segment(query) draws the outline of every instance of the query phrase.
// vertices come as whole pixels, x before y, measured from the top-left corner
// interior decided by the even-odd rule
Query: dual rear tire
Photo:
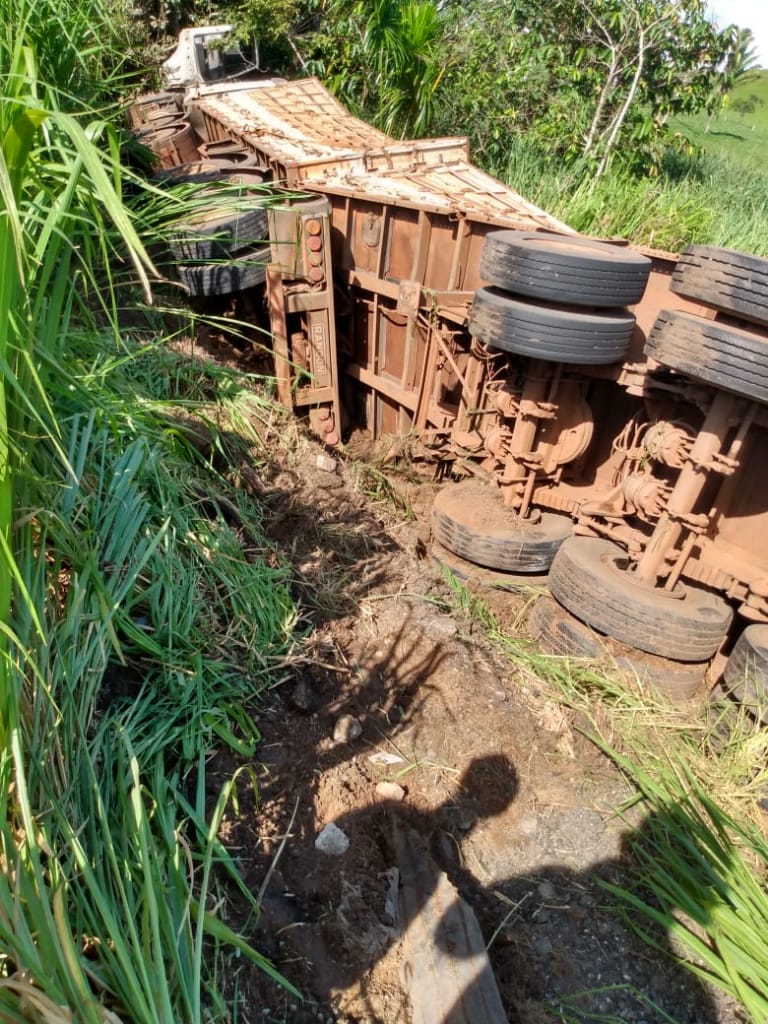
[[[480,261],[480,274],[491,285],[476,291],[469,320],[469,333],[491,347],[510,353],[548,361],[597,366],[620,361],[628,350],[634,327],[634,316],[618,308],[640,300],[650,272],[650,260],[632,250],[588,239],[544,232],[500,231],[487,235]]]

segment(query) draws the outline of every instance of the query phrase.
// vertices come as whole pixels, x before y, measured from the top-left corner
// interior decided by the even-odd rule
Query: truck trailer
[[[683,700],[723,673],[728,690],[762,720],[768,676],[768,338],[768,261],[730,250],[693,245],[682,256],[580,235],[472,164],[465,138],[395,140],[347,112],[316,79],[253,78],[254,63],[228,44],[228,25],[182,31],[177,51],[164,65],[168,91],[139,97],[131,109],[133,125],[166,170],[207,179],[213,168],[237,169],[243,183],[259,182],[250,207],[227,218],[184,226],[193,243],[180,252],[179,277],[191,295],[253,292],[268,311],[279,399],[305,416],[326,444],[338,446],[350,424],[366,429],[374,439],[397,439],[433,462],[442,482],[432,513],[432,556],[462,576],[482,572],[502,587],[546,575],[552,597],[535,605],[532,627],[545,647],[561,655],[596,656],[606,646],[621,668]],[[264,206],[264,183],[279,190],[279,199]]]

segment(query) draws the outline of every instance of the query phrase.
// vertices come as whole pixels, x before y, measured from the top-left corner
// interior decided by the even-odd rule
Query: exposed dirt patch
[[[235,973],[240,1021],[340,1021],[391,1024],[411,1019],[403,976],[402,922],[398,920],[398,830],[415,829],[431,861],[446,874],[478,917],[509,1021],[527,1024],[561,1021],[681,1022],[732,1024],[743,1019],[734,1006],[636,938],[599,882],[627,879],[626,833],[642,822],[622,823],[615,810],[629,794],[622,779],[561,709],[544,698],[534,680],[494,652],[470,621],[450,612],[447,589],[424,549],[435,482],[403,485],[416,518],[407,522],[382,495],[364,496],[356,485],[354,460],[336,455],[334,471],[321,468],[323,450],[291,427],[259,485],[271,537],[297,570],[297,591],[314,631],[304,659],[257,713],[263,740],[254,767],[260,780],[258,801],[243,788],[240,806],[225,823],[225,837],[253,891],[263,893],[261,922],[249,937],[305,996],[302,1002],[244,964]],[[508,629],[522,632],[531,594],[489,592],[489,601]],[[314,841],[329,823],[341,830],[350,845],[338,855],[320,851]],[[222,757],[210,773],[231,774],[232,762]],[[242,926],[235,906],[231,923]]]

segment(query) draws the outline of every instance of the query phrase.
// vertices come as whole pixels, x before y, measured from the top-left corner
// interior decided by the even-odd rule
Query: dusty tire
[[[558,656],[595,659],[602,657],[605,652],[599,637],[588,627],[573,616],[550,597],[541,597],[534,605],[528,617],[527,624],[532,635],[545,653]]]
[[[480,260],[480,276],[491,284],[515,294],[566,304],[611,308],[634,304],[642,298],[651,268],[651,260],[631,249],[588,239],[551,233],[505,230],[492,232],[486,236]]]
[[[621,312],[587,314],[578,310],[552,307],[535,301],[519,301],[497,288],[482,288],[475,293],[469,320],[469,332],[486,344],[508,352],[544,360],[584,365],[607,365],[621,360],[627,352],[635,322],[632,314]]]
[[[516,591],[538,585],[545,586],[547,579],[546,574],[512,573],[482,567],[450,551],[434,539],[429,546],[429,557],[432,563],[438,570],[447,569],[458,579],[475,586],[512,591]]]
[[[768,339],[727,325],[678,311],[662,310],[648,335],[645,347],[646,354],[666,366],[727,391],[768,404]]]
[[[622,674],[646,687],[651,687],[663,693],[676,703],[691,699],[701,689],[710,661],[683,663],[637,651],[614,655],[615,664]]]
[[[542,573],[547,571],[559,547],[572,531],[572,523],[568,517],[543,513],[537,523],[518,520],[514,513],[504,507],[497,489],[492,485],[472,480],[445,487],[435,498],[432,515],[432,533],[438,543],[460,557],[483,567],[514,573]]]
[[[210,260],[225,260],[268,239],[268,221],[266,209],[259,207],[253,209],[223,214],[213,212],[209,215],[177,227],[178,234],[169,240],[169,247],[178,260],[193,263],[204,263]]]
[[[230,140],[222,140],[211,143],[203,143],[199,148],[199,152],[203,161],[210,162],[225,168],[237,167],[249,169],[258,167],[257,155],[241,145]]]
[[[232,293],[262,284],[266,278],[266,267],[270,260],[270,248],[267,246],[248,252],[239,253],[237,259],[230,262],[195,265],[181,265],[177,267],[180,280],[191,296],[208,296]]]
[[[159,171],[155,176],[156,182],[162,186],[171,186],[181,184],[191,184],[198,185],[222,180],[222,173],[220,168],[212,161],[199,160]]]
[[[736,251],[708,246],[691,246],[682,254],[673,274],[671,288],[675,293],[759,324],[768,325],[768,260]]]
[[[264,172],[259,168],[223,165],[215,160],[205,160],[201,159],[158,172],[155,176],[156,184],[165,187],[171,187],[177,185],[202,185],[221,182],[229,182],[237,178],[244,188],[261,185],[265,179]]]
[[[616,670],[627,679],[661,691],[674,701],[688,700],[701,688],[709,662],[681,663],[633,649],[617,641],[600,635],[549,597],[537,600],[528,618],[529,629],[545,653],[558,656],[603,661],[605,672],[611,673]]]
[[[553,596],[580,620],[598,631],[648,653],[683,662],[705,662],[713,656],[724,638],[732,620],[732,610],[722,598],[703,590],[680,583],[671,594],[634,582],[623,569],[626,562],[626,553],[614,543],[597,538],[571,537],[559,550],[550,569],[549,584]]]
[[[755,624],[747,627],[740,635],[726,664],[724,672],[724,681],[728,693],[761,721],[768,721],[768,625]]]

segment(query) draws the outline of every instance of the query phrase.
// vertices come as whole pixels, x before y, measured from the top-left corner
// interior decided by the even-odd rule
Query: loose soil
[[[243,784],[238,807],[225,822],[223,835],[251,890],[261,894],[262,915],[257,927],[230,906],[228,923],[240,928],[302,994],[301,1000],[238,959],[230,982],[239,1022],[349,1022],[389,1024],[411,1021],[397,895],[399,875],[395,836],[405,828],[417,831],[430,862],[447,874],[480,923],[508,1018],[520,1024],[595,1020],[647,1024],[731,1024],[744,1019],[737,1007],[674,963],[665,934],[659,934],[660,953],[639,941],[600,882],[630,883],[627,837],[642,821],[623,822],[616,811],[630,794],[623,779],[525,669],[500,656],[469,618],[451,612],[450,593],[428,553],[429,512],[438,485],[428,473],[417,481],[395,478],[394,487],[413,512],[412,520],[395,511],[386,479],[378,470],[362,470],[360,459],[372,456],[359,439],[342,454],[334,453],[335,471],[321,468],[317,457],[330,454],[292,425],[282,429],[270,464],[258,477],[269,536],[296,569],[296,592],[312,634],[299,659],[256,712],[263,740],[253,765],[259,781],[257,796]],[[487,590],[484,595],[507,630],[526,638],[525,619],[537,589],[512,592]],[[316,837],[332,822],[350,841],[345,852],[333,855],[315,848]],[[211,765],[211,778],[229,776],[236,765],[222,754]]]

